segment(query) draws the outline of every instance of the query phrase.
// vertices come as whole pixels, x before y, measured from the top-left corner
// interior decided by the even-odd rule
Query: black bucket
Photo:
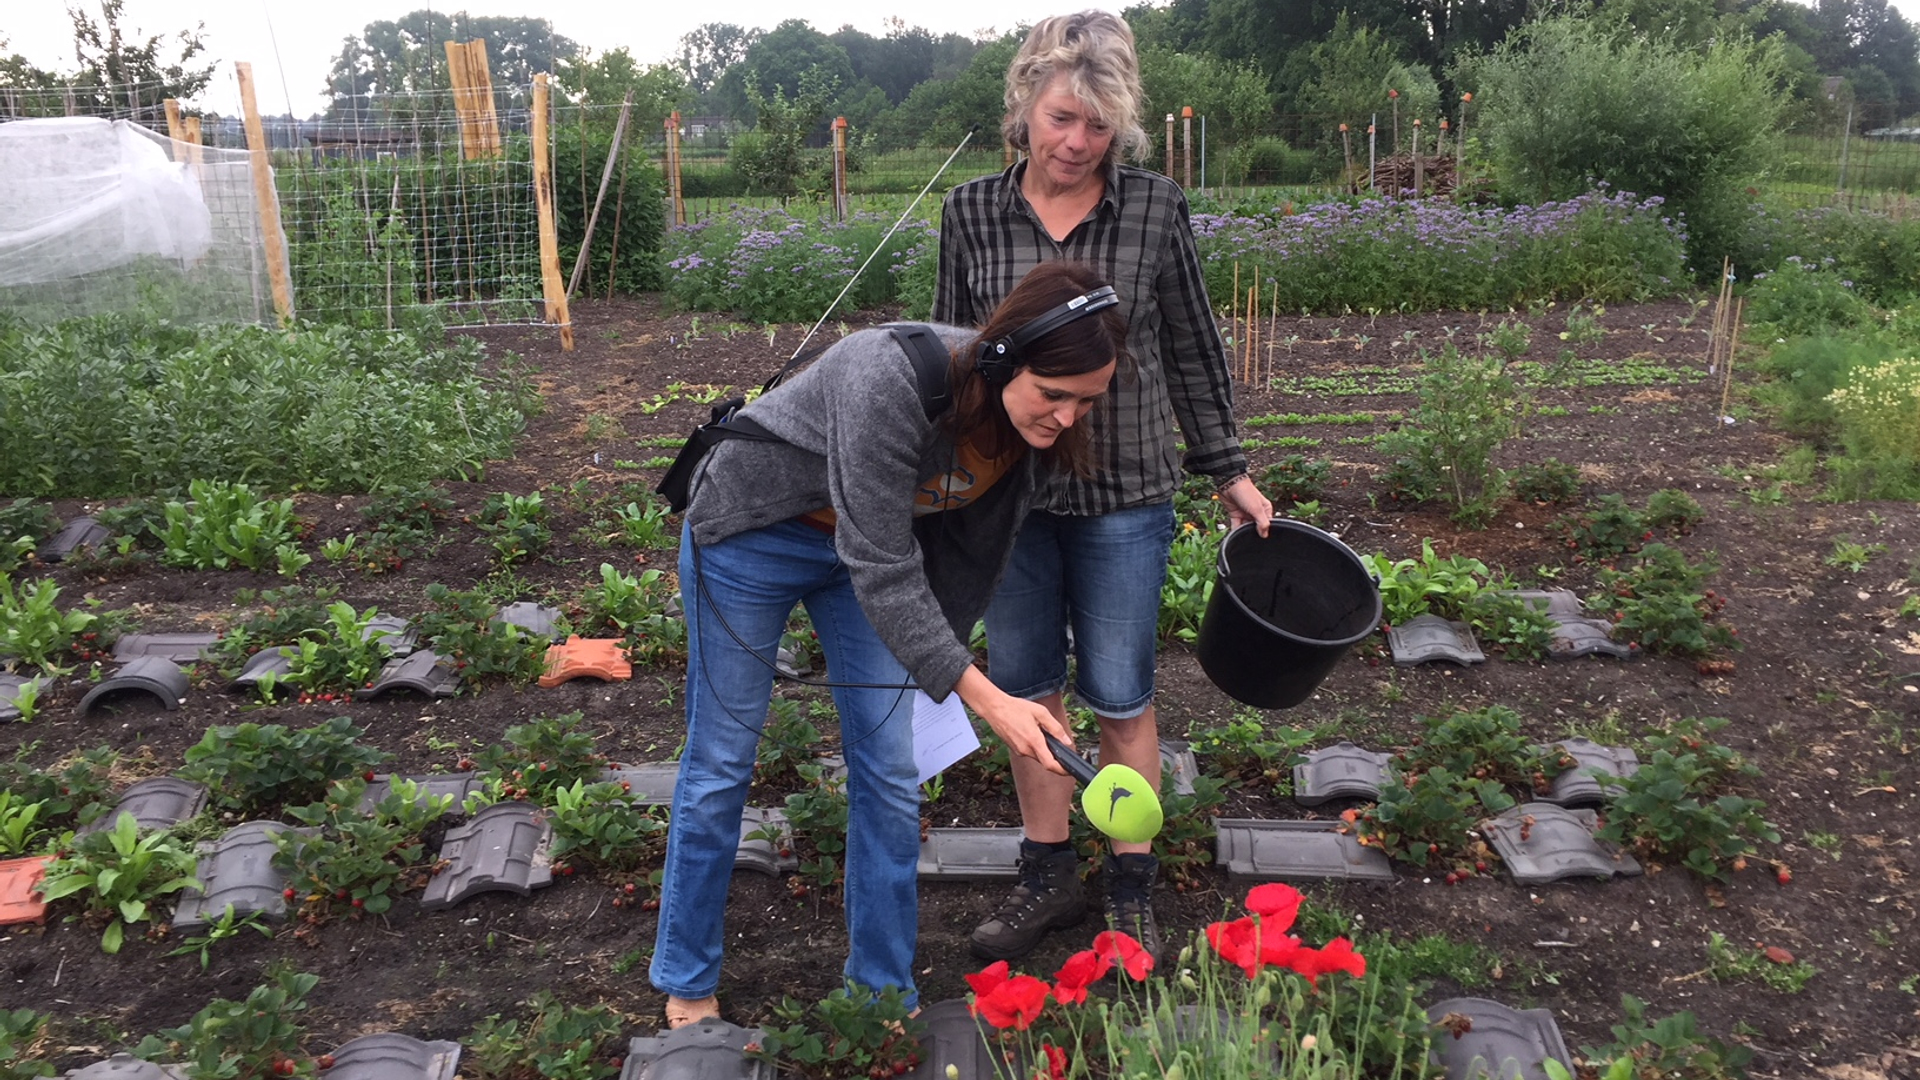
[[[1220,689],[1244,704],[1267,709],[1287,708],[1306,700],[1347,650],[1373,632],[1381,620],[1382,604],[1377,585],[1361,559],[1335,536],[1299,522],[1275,518],[1265,539],[1249,524],[1234,529],[1221,543],[1216,581],[1198,634],[1197,653],[1204,672]]]

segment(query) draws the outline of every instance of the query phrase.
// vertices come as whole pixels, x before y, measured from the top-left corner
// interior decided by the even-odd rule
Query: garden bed
[[[1703,505],[1706,520],[1675,544],[1691,557],[1717,552],[1724,618],[1744,644],[1729,673],[1672,657],[1399,669],[1356,649],[1309,702],[1263,722],[1330,729],[1370,749],[1398,749],[1423,728],[1416,718],[1497,704],[1516,709],[1539,741],[1581,733],[1629,738],[1679,717],[1728,717],[1720,737],[1761,769],[1739,789],[1763,800],[1782,837],[1722,885],[1671,865],[1637,878],[1528,887],[1481,877],[1455,885],[1405,865],[1390,886],[1324,885],[1306,891],[1370,931],[1449,939],[1430,1000],[1461,991],[1552,1010],[1573,1046],[1606,1044],[1624,993],[1646,1000],[1652,1017],[1690,1009],[1707,1032],[1752,1046],[1756,1076],[1808,1076],[1817,1066],[1858,1065],[1854,1076],[1912,1076],[1920,1062],[1920,946],[1914,945],[1914,727],[1920,723],[1920,623],[1894,614],[1915,588],[1920,516],[1913,504],[1819,503],[1816,484],[1781,463],[1794,444],[1754,419],[1736,386],[1732,424],[1721,421],[1721,387],[1703,371],[1708,316],[1686,302],[1609,306],[1594,336],[1554,309],[1536,314],[1533,358],[1548,359],[1563,328],[1577,334],[1578,373],[1615,378],[1536,388],[1540,413],[1498,455],[1509,466],[1551,457],[1577,466],[1586,497],[1683,489]],[[304,1019],[313,1054],[371,1030],[459,1040],[541,988],[575,1004],[607,1003],[639,1034],[656,1027],[661,999],[645,982],[655,920],[594,875],[575,875],[524,898],[491,893],[434,913],[406,895],[380,918],[334,919],[306,938],[245,936],[213,945],[208,966],[133,937],[117,957],[101,953],[95,931],[57,919],[0,936],[0,1006],[44,1010],[57,1018],[46,1053],[60,1066],[80,1065],[187,1018],[213,997],[243,998],[275,960],[321,976]],[[798,328],[776,333],[668,312],[644,300],[577,307],[573,354],[544,332],[500,329],[486,337],[531,359],[548,407],[483,482],[448,483],[456,508],[439,545],[378,576],[316,557],[299,581],[339,586],[339,600],[406,616],[424,610],[430,583],[569,605],[607,564],[673,570],[671,550],[636,551],[607,542],[609,509],[661,474],[647,437],[681,436],[706,414],[702,387],[757,385],[799,341]],[[1238,391],[1258,467],[1295,452],[1332,463],[1322,522],[1358,551],[1417,557],[1424,537],[1443,555],[1473,556],[1522,580],[1591,591],[1594,566],[1573,561],[1554,522],[1566,508],[1507,503],[1483,531],[1459,529],[1439,506],[1397,508],[1383,493],[1378,447],[1341,441],[1389,430],[1388,416],[1410,410],[1417,350],[1492,329],[1497,317],[1446,314],[1276,320],[1262,331],[1278,389]],[[622,763],[666,760],[679,742],[682,671],[669,664],[637,668],[631,682],[505,688],[440,700],[260,705],[209,677],[174,712],[141,705],[75,717],[85,681],[67,681],[42,696],[34,722],[0,726],[0,755],[32,744],[35,765],[105,743],[122,753],[122,780],[175,770],[208,726],[252,721],[304,727],[344,714],[404,773],[447,771],[528,720],[580,711],[599,751]],[[841,911],[819,890],[797,899],[785,879],[736,874],[721,998],[731,1019],[764,1022],[783,994],[815,1000],[835,988],[845,945]],[[150,631],[222,629],[242,612],[237,595],[284,584],[274,573],[145,568],[119,575],[52,570],[67,602],[88,594]],[[966,936],[1003,887],[929,882],[921,890],[920,984],[929,1001],[965,994]],[[1159,668],[1162,735],[1222,726],[1240,709],[1204,678],[1189,648],[1166,647]],[[544,554],[504,568],[471,524],[490,494],[541,491],[554,540]],[[1797,993],[1711,974],[1706,944],[1717,931],[1741,951],[1776,945],[1819,970]],[[1209,866],[1158,898],[1161,917],[1176,939],[1224,913],[1246,890]],[[961,775],[926,810],[932,825],[1017,825],[1015,803],[997,784]],[[314,527],[306,548],[365,529],[365,497],[300,495],[295,508]],[[1342,804],[1310,812],[1264,788],[1231,790],[1224,814],[1281,819],[1336,815]],[[1024,969],[1049,975],[1083,937],[1053,935]],[[1882,546],[1857,572],[1829,562],[1839,540]]]

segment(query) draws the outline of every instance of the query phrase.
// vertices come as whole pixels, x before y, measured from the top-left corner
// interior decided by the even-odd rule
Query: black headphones
[[[976,369],[991,386],[1004,387],[1013,379],[1019,365],[1021,352],[1043,337],[1076,320],[1120,304],[1113,286],[1103,286],[1055,307],[1004,337],[980,343]]]

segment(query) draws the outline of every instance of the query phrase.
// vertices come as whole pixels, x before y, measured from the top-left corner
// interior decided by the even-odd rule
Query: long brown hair
[[[1001,390],[977,370],[982,345],[1009,336],[1059,306],[1107,284],[1094,270],[1077,262],[1058,260],[1043,263],[1030,270],[996,309],[976,339],[953,356],[948,374],[955,405],[946,417],[946,430],[955,441],[972,440],[985,456],[995,459],[1028,448],[1006,413]],[[1119,361],[1115,378],[1130,370],[1126,346],[1127,323],[1118,305],[1070,322],[1024,347],[1015,358],[1015,370],[1028,369],[1044,377],[1073,376],[1099,370],[1111,361]],[[1064,430],[1051,447],[1039,452],[1047,469],[1087,477],[1093,468],[1094,432],[1085,420]]]

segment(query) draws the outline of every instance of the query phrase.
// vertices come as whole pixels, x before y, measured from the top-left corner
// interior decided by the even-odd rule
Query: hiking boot
[[[1134,937],[1158,966],[1161,956],[1161,938],[1152,909],[1152,890],[1157,880],[1158,860],[1152,854],[1136,854],[1106,855],[1104,862],[1104,874],[1107,886],[1105,911],[1107,926]]]
[[[1032,951],[1049,930],[1079,925],[1086,913],[1084,890],[1077,873],[1079,858],[1074,850],[1053,852],[1044,845],[1023,840],[1019,860],[1019,882],[991,917],[973,930],[969,945],[974,956],[988,960],[1008,960],[1020,958]]]

